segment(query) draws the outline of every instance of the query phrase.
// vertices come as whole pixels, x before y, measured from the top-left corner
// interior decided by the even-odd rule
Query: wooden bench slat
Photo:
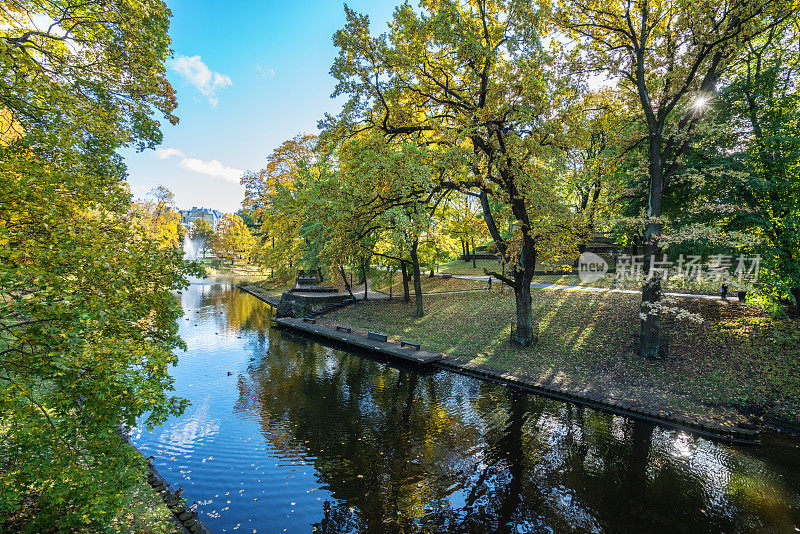
[[[373,340],[386,342],[388,338],[389,337],[385,334],[377,332],[368,331],[367,338]]]

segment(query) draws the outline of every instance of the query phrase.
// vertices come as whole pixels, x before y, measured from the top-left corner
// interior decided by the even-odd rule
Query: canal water
[[[270,328],[271,307],[225,282],[194,283],[180,295],[185,314],[180,331],[189,348],[172,371],[177,394],[192,401],[185,413],[150,431],[142,427],[134,429],[133,440],[175,487],[182,486],[187,502],[197,501],[199,514],[215,532],[267,533],[446,532],[450,533],[675,532],[796,532],[800,526],[800,450],[797,443],[773,435],[761,447],[724,445],[681,432],[518,392],[513,389],[442,371],[424,374],[343,352]]]

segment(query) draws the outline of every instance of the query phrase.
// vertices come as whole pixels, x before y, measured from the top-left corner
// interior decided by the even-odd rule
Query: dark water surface
[[[339,351],[269,328],[271,308],[227,283],[194,284],[180,296],[185,312],[180,331],[189,348],[173,371],[177,394],[192,401],[185,414],[152,431],[136,428],[133,439],[174,486],[183,486],[186,500],[199,502],[200,515],[215,532],[273,533],[290,532],[613,532],[797,532],[800,525],[800,451],[796,442],[771,437],[760,447],[729,446],[624,418],[520,393],[509,388],[445,372],[420,374]]]

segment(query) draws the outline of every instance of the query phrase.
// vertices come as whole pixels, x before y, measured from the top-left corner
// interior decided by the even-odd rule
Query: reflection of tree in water
[[[346,511],[330,510],[328,525],[357,521],[362,530],[407,531],[425,512],[425,505],[432,501],[445,501],[457,479],[448,480],[448,473],[439,473],[434,479],[426,474],[427,467],[436,464],[454,451],[465,449],[479,438],[479,429],[470,421],[456,418],[435,401],[453,389],[454,380],[435,381],[388,367],[359,357],[327,352],[319,346],[292,343],[282,336],[270,335],[270,354],[251,375],[251,379],[243,388],[237,409],[256,411],[265,435],[275,447],[294,454],[292,443],[305,445],[320,476],[320,484],[328,488],[343,505],[358,509],[358,517],[346,517]]]
[[[243,330],[249,330],[262,333],[267,331],[273,314],[271,307],[238,289],[220,290],[224,285],[216,284],[192,285],[184,297],[184,307],[195,310],[201,314],[205,311],[214,318],[215,323],[221,331],[237,332]]]
[[[678,532],[737,531],[737,524],[769,524],[770,518],[792,518],[785,501],[797,498],[797,492],[786,490],[787,495],[773,513],[750,505],[727,493],[733,471],[741,470],[743,461],[753,463],[746,469],[763,470],[765,466],[752,459],[734,459],[715,444],[689,438],[690,444],[700,444],[713,454],[698,454],[685,463],[669,456],[676,434],[598,412],[528,396],[509,389],[445,373],[429,376],[417,375],[268,331],[270,354],[253,363],[248,376],[240,380],[236,410],[256,418],[266,439],[287,457],[314,464],[321,486],[331,492],[335,500],[324,504],[319,521],[313,525],[320,532],[610,532]],[[718,493],[723,503],[712,510],[708,492]],[[258,315],[242,305],[243,325]]]

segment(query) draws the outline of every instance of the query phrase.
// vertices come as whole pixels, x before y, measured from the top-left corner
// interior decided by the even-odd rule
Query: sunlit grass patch
[[[515,319],[513,294],[506,287],[502,295],[498,290],[448,295],[427,295],[424,299],[426,316],[420,319],[413,317],[413,303],[379,302],[342,309],[328,317],[333,320],[369,329],[377,329],[395,337],[420,342],[424,348],[439,351],[463,361],[490,365],[501,370],[525,374],[543,383],[556,383],[633,403],[654,402],[667,407],[706,406],[764,410],[800,421],[800,377],[795,370],[800,357],[800,330],[796,320],[771,318],[756,307],[740,305],[737,301],[678,300],[680,306],[705,318],[701,324],[664,318],[664,330],[669,333],[670,356],[663,360],[642,360],[637,354],[639,294],[591,293],[560,290],[532,290],[533,315],[539,329],[539,341],[529,348],[509,345],[511,322]]]

